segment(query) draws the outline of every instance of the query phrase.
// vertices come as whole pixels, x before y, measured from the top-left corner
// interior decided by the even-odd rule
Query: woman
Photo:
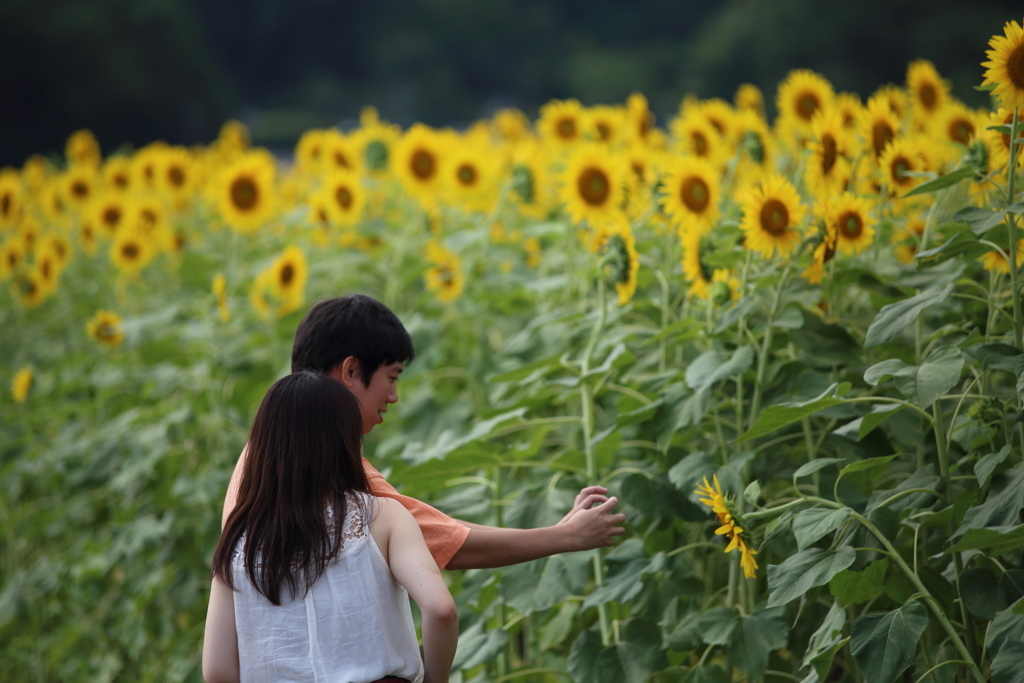
[[[213,578],[203,651],[203,672],[206,683],[303,681],[361,683],[382,680],[446,683],[457,644],[458,618],[454,603],[411,514],[395,500],[371,497],[360,460],[362,426],[358,401],[339,381],[312,372],[298,372],[276,382],[266,394],[253,422],[236,506],[228,519],[213,557]],[[423,661],[419,653],[407,595],[416,600],[422,614]]]

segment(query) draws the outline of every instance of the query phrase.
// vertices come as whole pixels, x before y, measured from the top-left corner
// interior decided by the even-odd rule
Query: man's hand
[[[611,546],[614,542],[614,536],[623,535],[626,530],[621,526],[625,521],[625,514],[614,514],[614,510],[618,503],[617,497],[606,497],[607,489],[599,486],[592,486],[583,489],[577,496],[573,507],[556,526],[566,532],[572,550],[587,550],[604,546]]]

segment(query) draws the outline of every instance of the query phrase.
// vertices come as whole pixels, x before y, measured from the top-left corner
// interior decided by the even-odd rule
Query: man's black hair
[[[359,361],[364,385],[369,386],[373,375],[381,366],[399,361],[410,362],[416,355],[410,336],[398,318],[388,307],[372,298],[361,294],[352,294],[319,302],[310,309],[297,328],[292,353],[292,372],[307,370],[328,374],[349,356],[353,356]]]

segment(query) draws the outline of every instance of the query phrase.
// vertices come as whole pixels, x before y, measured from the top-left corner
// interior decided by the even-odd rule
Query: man
[[[380,302],[364,295],[354,294],[321,302],[312,307],[297,328],[292,355],[292,371],[303,369],[328,374],[343,383],[358,399],[361,407],[364,435],[381,423],[389,405],[398,402],[396,383],[406,363],[416,357],[410,336],[395,314]],[[551,527],[524,530],[492,527],[455,520],[425,503],[399,494],[364,457],[363,462],[374,495],[396,499],[412,513],[438,566],[443,569],[462,569],[501,567],[565,552],[586,550],[612,545],[614,536],[624,534],[625,515],[614,513],[617,498],[605,496],[607,489],[597,486],[586,487],[577,495],[573,507],[559,523]],[[222,525],[235,505],[245,451],[242,452],[230,482],[224,506]]]

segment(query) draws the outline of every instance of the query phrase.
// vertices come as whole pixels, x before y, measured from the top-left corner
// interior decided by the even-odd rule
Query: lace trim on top
[[[346,541],[355,541],[369,536],[369,529],[371,513],[372,496],[360,492],[350,491],[346,493],[346,515],[344,520],[338,556],[344,554]],[[243,533],[236,545],[232,558],[232,564],[244,565],[244,549],[247,535]],[[328,534],[333,537],[336,531],[335,513],[333,507],[328,506],[325,510],[325,519],[327,526]],[[257,560],[257,566],[261,566],[261,562]]]

